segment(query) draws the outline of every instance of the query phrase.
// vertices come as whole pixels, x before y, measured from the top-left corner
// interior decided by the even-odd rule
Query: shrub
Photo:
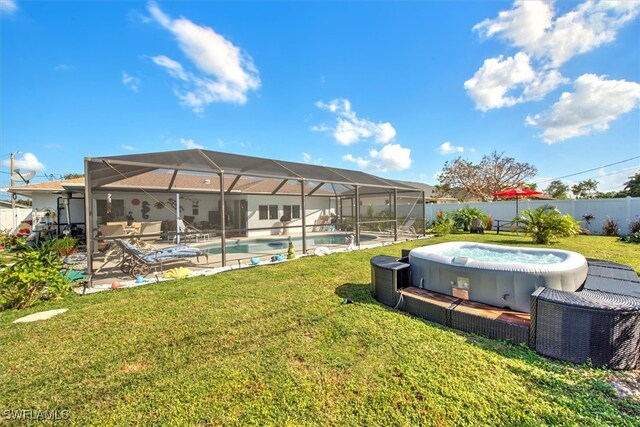
[[[485,223],[485,230],[491,230],[493,226],[493,220],[492,216],[487,216]]]
[[[619,240],[624,242],[640,244],[640,231],[637,231],[627,236],[621,236]]]
[[[453,232],[456,226],[456,222],[454,218],[454,213],[450,212],[443,213],[439,211],[434,225],[432,229],[433,233],[439,236],[444,236],[449,234]]]
[[[487,220],[487,216],[479,209],[466,206],[462,208],[455,211],[454,215],[455,223],[456,227],[461,228],[465,231],[469,231],[471,223],[474,218],[478,218],[482,221],[483,225]]]
[[[515,220],[523,224],[526,234],[530,235],[535,242],[539,244],[548,244],[553,240],[562,237],[567,237],[579,234],[580,230],[579,223],[568,214],[563,216],[555,207],[547,204],[534,210],[526,210],[522,212],[520,217]]]
[[[2,246],[8,248],[12,247],[16,245],[18,241],[18,238],[14,235],[12,234],[10,230],[0,230],[0,246]]]
[[[604,222],[602,228],[602,234],[606,236],[618,236],[618,226],[617,222],[613,220],[609,217],[607,217]]]
[[[629,232],[630,234],[634,234],[638,232],[640,232],[640,218],[637,218],[629,224]]]
[[[13,308],[21,309],[29,306],[42,299],[57,299],[70,290],[71,283],[59,273],[62,265],[59,253],[53,249],[54,241],[49,241],[38,247],[22,246],[17,260],[14,264],[0,272],[0,309]]]

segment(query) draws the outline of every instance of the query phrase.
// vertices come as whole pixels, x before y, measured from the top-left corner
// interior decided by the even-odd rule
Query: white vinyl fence
[[[12,210],[11,208],[0,208],[0,231],[14,230],[14,222]],[[15,208],[16,216],[16,228],[19,224],[30,216],[32,212],[32,208]]]
[[[640,197],[626,197],[628,198],[604,199],[554,200],[518,200],[518,207],[521,212],[527,209],[535,209],[546,204],[554,206],[563,214],[569,214],[580,223],[583,228],[588,228],[593,234],[601,234],[603,223],[609,217],[618,224],[618,234],[625,235],[629,233],[629,226],[632,221],[640,218]],[[425,211],[427,222],[435,220],[437,211],[454,211],[466,206],[477,208],[494,219],[505,220],[510,220],[516,217],[516,201],[495,201],[497,202],[448,203],[429,204],[425,206]],[[594,218],[588,227],[582,217],[587,214],[592,214]]]

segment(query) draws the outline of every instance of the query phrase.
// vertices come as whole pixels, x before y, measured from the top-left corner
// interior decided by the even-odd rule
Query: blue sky
[[[0,189],[9,186],[9,153],[18,151],[17,167],[38,169],[36,181],[83,170],[83,158],[202,147],[206,149],[361,170],[387,177],[435,184],[445,161],[461,156],[475,162],[494,150],[537,166],[539,187],[544,189],[550,179],[594,169],[565,179],[570,184],[590,177],[599,181],[599,191],[618,189],[640,166],[640,2],[519,2],[483,1],[465,2],[204,2],[44,2],[0,0]]]

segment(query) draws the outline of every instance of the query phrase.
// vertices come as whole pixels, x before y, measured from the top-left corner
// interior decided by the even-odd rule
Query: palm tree
[[[635,197],[640,197],[640,172],[636,172],[635,176],[629,177],[630,178],[625,184],[624,191],[628,192],[628,196]]]
[[[524,225],[525,233],[529,235],[537,244],[549,244],[551,241],[560,237],[567,237],[578,234],[580,230],[579,224],[568,214],[563,216],[554,206],[548,204],[539,207],[534,210],[527,210],[523,211],[517,220]]]

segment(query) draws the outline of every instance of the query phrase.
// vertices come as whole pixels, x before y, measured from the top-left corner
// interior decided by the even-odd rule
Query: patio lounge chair
[[[409,235],[413,237],[417,237],[417,233],[413,225],[416,221],[415,218],[408,218],[401,228],[398,229],[398,235]],[[394,235],[394,229],[388,229],[383,231],[390,236]]]
[[[159,267],[161,272],[163,271],[163,265],[167,263],[179,261],[186,261],[191,262],[190,258],[196,258],[198,263],[201,255],[204,255],[208,263],[208,254],[197,248],[184,245],[180,245],[169,247],[162,249],[156,249],[145,251],[137,247],[128,241],[123,239],[116,239],[115,242],[122,250],[124,255],[120,265],[121,271],[134,277],[145,276],[150,272],[152,267],[155,268]]]
[[[415,218],[408,218],[404,224],[403,224],[402,228],[399,232],[404,235],[410,235],[414,237],[417,237],[417,233],[414,227],[414,224],[416,220]]]
[[[313,229],[314,232],[319,231],[325,231],[328,227],[330,218],[329,215],[321,215],[315,220],[314,224]]]

